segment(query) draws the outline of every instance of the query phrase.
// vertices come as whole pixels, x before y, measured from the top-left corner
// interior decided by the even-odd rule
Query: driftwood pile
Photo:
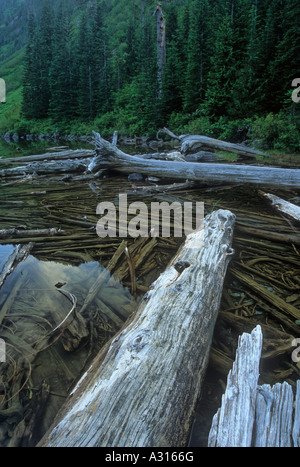
[[[190,235],[181,249],[144,298],[129,325],[113,339],[105,355],[98,358],[76,387],[54,426],[39,445],[46,446],[111,446],[115,447],[160,446],[186,446],[193,419],[194,409],[200,391],[208,360],[210,346],[222,292],[222,284],[229,260],[233,253],[231,246],[235,217],[228,211],[218,210],[206,218],[204,228]]]
[[[186,180],[204,183],[222,183],[262,185],[271,187],[300,188],[300,171],[296,169],[287,169],[241,164],[210,163],[205,161],[215,160],[212,150],[224,151],[234,153],[246,159],[265,155],[259,151],[242,145],[234,144],[199,135],[175,137],[169,130],[165,129],[168,134],[181,142],[181,148],[179,153],[168,153],[140,154],[136,156],[129,155],[117,148],[117,138],[115,134],[112,144],[105,140],[98,134],[94,132],[96,149],[96,154],[90,150],[65,151],[37,156],[32,156],[13,159],[1,160],[0,165],[23,163],[26,165],[9,168],[0,169],[0,177],[7,178],[20,182],[35,178],[52,174],[63,175],[63,180],[83,181],[99,177],[107,169],[125,173],[135,172],[162,178]]]
[[[263,372],[260,386],[285,381],[296,391],[295,378],[300,371],[298,365],[291,361],[292,343],[300,334],[300,273],[297,192],[299,188],[299,170],[278,169],[242,164],[188,162],[188,158],[216,157],[211,151],[216,142],[197,137],[178,137],[181,151],[130,156],[118,150],[116,134],[113,145],[95,134],[96,151],[60,152],[22,159],[22,169],[8,167],[19,164],[19,159],[0,161],[1,169],[0,244],[14,246],[14,254],[3,270],[3,284],[14,270],[13,262],[23,252],[29,252],[40,260],[79,265],[85,262],[100,262],[105,267],[84,290],[83,296],[63,296],[66,287],[54,292],[69,305],[68,312],[53,315],[53,323],[42,322],[48,332],[41,332],[40,324],[33,329],[40,331],[40,343],[33,350],[27,337],[17,344],[27,348],[24,354],[31,357],[19,366],[10,366],[6,376],[13,384],[0,388],[0,436],[5,431],[3,427],[8,421],[15,430],[9,445],[31,445],[37,438],[30,435],[43,417],[45,408],[54,397],[50,378],[38,389],[32,387],[31,374],[45,346],[56,349],[52,344],[55,340],[72,355],[86,345],[91,349],[101,326],[107,330],[101,346],[114,336],[111,349],[107,343],[90,368],[85,366],[92,353],[89,349],[85,354],[80,368],[86,375],[56,420],[64,442],[64,421],[76,424],[73,411],[83,400],[89,400],[89,390],[95,382],[109,375],[113,384],[118,381],[113,362],[116,357],[127,358],[134,375],[132,386],[127,386],[134,391],[139,382],[135,364],[145,361],[152,365],[152,345],[160,349],[159,355],[166,355],[166,368],[170,368],[170,386],[182,388],[188,384],[207,401],[221,383],[211,383],[210,376],[204,377],[209,354],[208,368],[219,375],[219,381],[225,380],[234,360],[236,337],[260,324],[263,334],[261,361]],[[182,239],[151,237],[132,239],[98,238],[95,231],[97,202],[114,199],[123,190],[131,201],[143,199],[147,205],[154,199],[160,201],[204,201],[207,219],[214,219],[214,226],[209,231],[212,240],[207,249],[218,258],[212,265],[207,257],[200,269],[191,267],[191,259],[181,258],[183,265],[174,267],[181,260],[176,256],[163,277],[171,280],[170,287],[159,288],[163,275],[153,286],[157,292],[141,303],[131,322],[116,335],[136,306],[135,297],[140,301],[177,251]],[[218,278],[220,288],[210,288],[217,296],[213,313],[219,315],[214,328],[214,318],[195,326],[211,340],[201,354],[202,362],[200,372],[191,366],[201,363],[194,361],[192,349],[187,355],[188,361],[178,362],[181,354],[168,353],[180,342],[190,349],[190,326],[182,325],[197,317],[191,308],[197,297],[208,312],[209,294],[198,295],[184,285],[191,273],[204,288],[215,276],[216,268],[223,264],[223,272]],[[187,441],[197,403],[189,391],[168,391],[163,395],[171,401],[177,423],[162,416],[156,435],[159,440],[163,430],[183,446]],[[107,433],[94,431],[97,423],[85,430],[88,415],[101,420],[102,404],[91,400],[91,412],[81,411],[76,427],[86,432],[82,438],[70,437],[70,445],[108,445],[107,436],[122,444],[130,445],[112,420]],[[27,278],[25,273],[5,301],[1,332],[6,336],[14,334],[12,345],[16,346],[17,338],[21,336],[23,318],[18,318],[12,305],[18,303],[18,294]],[[168,302],[173,303],[177,314],[172,321],[175,334],[154,336],[144,311],[156,298],[163,309],[157,319],[157,330],[162,322],[168,330],[173,307],[166,313]],[[218,230],[218,214],[229,211],[235,215],[233,246],[235,253],[221,248],[223,231]],[[111,302],[111,274],[129,288],[133,297]],[[160,400],[155,391],[160,379],[140,382],[142,390],[150,388],[158,406]],[[124,405],[124,412],[135,400],[137,413],[143,409],[143,399],[129,396]],[[30,413],[26,405],[33,390],[38,409]],[[143,173],[142,181],[133,183],[121,174]],[[60,441],[50,432],[41,444],[55,445]],[[115,404],[123,388],[120,384],[112,387],[117,391],[109,402]],[[180,311],[171,297],[187,297]],[[139,417],[141,427],[151,421],[152,414]],[[155,442],[170,446],[171,441],[153,441],[148,431],[149,446]],[[225,258],[231,258],[223,287],[225,272]],[[137,425],[136,443],[144,444]],[[171,361],[183,368],[188,373],[177,372]],[[66,388],[70,388],[76,378],[70,376]],[[184,393],[186,398],[176,405],[174,401]],[[190,376],[195,372],[202,375],[197,381]],[[160,405],[168,415],[168,402]],[[119,377],[130,382],[130,374]],[[171,421],[178,429],[172,432]],[[171,295],[164,299],[164,290]],[[246,153],[247,148],[235,148]],[[198,155],[203,150],[210,153]],[[15,368],[23,368],[19,374]],[[58,162],[61,168],[56,172]]]

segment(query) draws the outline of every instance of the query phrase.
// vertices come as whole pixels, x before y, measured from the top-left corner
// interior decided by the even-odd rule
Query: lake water
[[[23,140],[7,142],[4,139],[0,138],[0,158],[6,158],[26,156],[37,154],[42,154],[48,152],[50,148],[61,146],[66,146],[71,149],[94,149],[94,145],[90,143],[83,141],[73,141],[59,140],[55,141],[51,140],[43,140],[29,141]]]
[[[220,310],[255,324],[259,322],[296,336],[297,326],[283,315],[278,322],[270,312],[277,307],[265,302],[250,289],[239,283],[231,274],[231,265],[243,269],[246,261],[255,262],[251,274],[258,281],[286,300],[293,300],[293,306],[300,308],[296,278],[300,278],[300,261],[299,244],[286,241],[289,235],[299,235],[299,227],[278,215],[258,197],[256,188],[231,186],[201,187],[173,192],[161,192],[146,196],[137,189],[139,185],[152,186],[145,181],[131,183],[126,176],[107,174],[105,178],[84,182],[68,182],[60,180],[34,179],[29,182],[13,184],[7,179],[0,184],[0,229],[61,229],[59,234],[0,238],[0,272],[17,244],[35,243],[31,253],[6,279],[0,290],[0,337],[7,342],[7,362],[0,367],[0,446],[34,445],[47,429],[75,383],[97,353],[120,328],[151,284],[165,268],[184,239],[118,238],[99,238],[95,230],[97,221],[96,208],[99,202],[106,201],[117,203],[119,193],[128,193],[128,203],[141,200],[148,205],[152,201],[197,201],[204,202],[206,215],[218,208],[231,209],[237,216],[234,240],[235,256],[230,264]],[[218,365],[212,360],[203,392],[204,404],[211,410],[218,404],[228,369],[224,363]],[[221,322],[216,329],[214,345],[230,362],[234,357],[234,348],[240,328],[233,329]],[[47,142],[9,145],[0,140],[0,145],[6,157],[15,156],[15,148],[20,146],[23,155],[42,153],[55,144]],[[265,374],[265,382],[275,383],[279,369],[292,371],[289,376],[291,381],[299,375],[289,367],[290,359],[287,354],[281,363],[278,359],[268,360],[268,370]],[[123,242],[130,250],[134,262],[137,292],[133,298],[133,284]],[[192,442],[196,445],[204,444],[209,416],[202,431],[203,419]],[[296,200],[299,193],[295,190],[277,193]],[[76,307],[65,323],[61,324],[74,305],[70,297],[76,297]],[[274,232],[282,235],[281,241],[267,237]],[[84,147],[84,143],[74,143],[73,148]],[[71,145],[60,141],[59,145]],[[52,330],[58,326],[58,330],[52,334]],[[63,283],[61,289],[55,286]]]

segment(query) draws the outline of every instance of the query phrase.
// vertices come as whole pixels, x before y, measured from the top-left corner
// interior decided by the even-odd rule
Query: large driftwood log
[[[259,325],[250,334],[244,333],[240,338],[235,360],[233,367],[228,376],[226,390],[222,398],[221,406],[213,418],[208,441],[208,447],[289,447],[293,445],[298,447],[299,441],[299,429],[300,381],[297,382],[296,404],[294,409],[294,397],[292,387],[286,382],[276,384],[272,387],[268,385],[258,386],[259,370],[263,336]]]
[[[205,182],[223,182],[237,184],[245,183],[249,184],[292,188],[300,188],[300,170],[275,168],[270,167],[229,164],[199,163],[174,161],[148,160],[126,154],[115,146],[103,139],[99,134],[94,132],[97,151],[97,155],[89,166],[89,170],[95,172],[104,168],[110,168],[125,173],[137,172],[160,177],[164,177],[173,179],[194,180]]]
[[[0,177],[9,177],[29,175],[44,175],[54,173],[63,173],[84,172],[87,168],[90,162],[90,159],[63,159],[61,160],[39,161],[28,163],[27,165],[18,167],[4,169],[0,170]]]
[[[90,369],[81,379],[72,393],[61,414],[39,446],[111,446],[115,447],[180,446],[186,445],[193,419],[195,406],[200,391],[208,360],[215,321],[218,313],[224,277],[232,251],[231,245],[235,216],[229,211],[217,210],[205,219],[204,228],[189,235],[184,245],[163,274],[159,277],[141,303],[131,321],[112,341],[109,347],[93,363]]]
[[[163,131],[173,138],[178,139],[181,143],[181,151],[184,155],[196,152],[200,149],[203,150],[215,150],[233,153],[235,153],[243,157],[250,157],[252,158],[258,155],[263,156],[267,156],[260,151],[250,147],[245,146],[240,144],[236,144],[201,135],[185,135],[177,136],[165,127]]]
[[[90,149],[80,149],[76,150],[70,150],[54,152],[47,153],[36,155],[27,156],[10,158],[0,159],[0,166],[15,164],[21,164],[25,163],[25,164],[33,162],[42,161],[49,161],[71,159],[77,159],[93,157],[95,155],[95,151]]]

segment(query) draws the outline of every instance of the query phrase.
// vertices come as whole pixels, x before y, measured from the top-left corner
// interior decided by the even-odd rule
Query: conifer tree
[[[52,59],[52,53],[53,49],[52,45],[53,39],[53,21],[54,13],[50,5],[46,3],[43,8],[41,16],[38,34],[38,60],[39,82],[39,113],[38,117],[41,118],[47,117],[49,109],[50,96],[51,92],[50,87],[50,70]]]
[[[232,104],[232,84],[235,78],[235,66],[232,42],[233,41],[232,32],[231,18],[229,14],[224,16],[222,23],[221,22],[216,35],[214,53],[211,58],[210,71],[208,75],[205,108],[206,113],[211,117],[218,117],[224,115],[228,115],[228,111]]]
[[[74,117],[76,106],[76,85],[74,73],[74,60],[71,39],[71,27],[70,20],[61,5],[57,14],[55,24],[55,33],[53,45],[53,56],[50,71],[50,88],[51,92],[50,109],[50,114],[53,119],[58,120],[68,119]]]
[[[36,25],[33,13],[31,14],[29,19],[28,30],[28,39],[27,43],[24,63],[23,84],[23,88],[22,93],[23,97],[22,104],[22,115],[28,119],[32,119],[36,117],[39,99],[38,77],[37,60],[37,52],[36,29]]]

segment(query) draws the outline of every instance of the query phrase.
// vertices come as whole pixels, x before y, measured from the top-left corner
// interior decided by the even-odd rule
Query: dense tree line
[[[198,116],[207,116],[213,121],[221,117],[231,119],[246,118],[292,108],[291,93],[291,82],[299,73],[299,39],[298,20],[300,13],[300,3],[293,0],[177,0],[161,1],[166,23],[166,59],[163,72],[162,94],[158,92],[156,49],[157,43],[155,18],[153,14],[156,2],[149,0],[114,0],[82,1],[76,0],[73,9],[66,9],[63,4],[54,11],[49,1],[45,3],[40,19],[37,23],[33,14],[30,18],[24,70],[23,114],[26,119],[42,119],[48,117],[58,121],[70,120],[75,118],[87,121],[95,119],[113,119],[126,122],[127,128],[131,127],[133,132],[140,133],[159,127],[175,115],[181,115],[183,119]]]

